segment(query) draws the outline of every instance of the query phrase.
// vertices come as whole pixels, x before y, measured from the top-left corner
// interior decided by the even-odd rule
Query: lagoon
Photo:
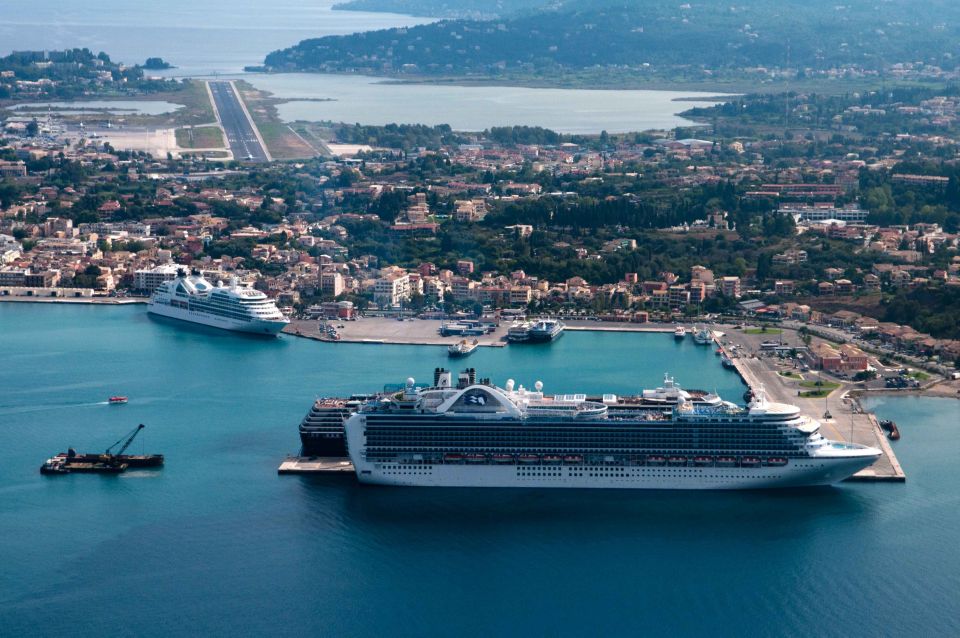
[[[250,74],[244,77],[259,89],[270,91],[275,97],[291,100],[278,106],[278,115],[285,120],[328,121],[382,125],[391,123],[448,124],[460,131],[481,131],[490,127],[515,125],[542,126],[562,133],[587,134],[600,132],[619,133],[686,126],[695,124],[675,114],[694,106],[717,104],[716,94],[683,91],[555,89],[508,86],[462,86],[398,83],[377,77],[299,73],[295,74]]]
[[[62,101],[27,103],[20,103],[11,109],[16,113],[28,112],[32,114],[40,114],[52,109],[61,114],[105,113],[139,115],[159,115],[173,112],[182,108],[182,105],[160,100],[78,100],[74,101]]]

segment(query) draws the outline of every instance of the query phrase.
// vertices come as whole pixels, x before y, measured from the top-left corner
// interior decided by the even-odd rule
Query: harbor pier
[[[829,439],[871,446],[879,449],[884,453],[874,464],[850,477],[847,481],[872,481],[905,482],[906,476],[887,438],[874,415],[863,411],[858,400],[847,383],[836,383],[837,387],[825,397],[804,397],[800,375],[784,376],[776,364],[776,358],[765,358],[743,352],[744,348],[733,351],[730,343],[716,339],[718,346],[731,361],[744,382],[753,391],[762,384],[769,400],[798,406],[803,414],[820,422],[822,434]],[[813,379],[820,378],[815,370],[804,374]],[[733,340],[741,335],[731,334],[726,336]]]

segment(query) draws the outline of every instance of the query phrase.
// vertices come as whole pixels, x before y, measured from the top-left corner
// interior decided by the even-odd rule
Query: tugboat
[[[121,396],[113,396],[109,397],[108,402],[111,405],[120,405],[128,403],[128,396]]]
[[[460,358],[468,356],[474,352],[479,345],[478,340],[474,339],[473,342],[468,342],[467,340],[463,340],[455,344],[450,345],[448,348],[448,356],[455,358]]]
[[[883,430],[887,432],[887,435],[890,440],[899,440],[901,436],[898,428],[895,422],[891,420],[880,420],[879,424]]]

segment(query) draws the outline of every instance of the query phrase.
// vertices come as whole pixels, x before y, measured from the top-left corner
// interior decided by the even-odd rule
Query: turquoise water
[[[362,487],[345,477],[309,478],[276,476],[278,461],[298,448],[297,425],[315,395],[370,390],[411,375],[425,381],[446,359],[443,348],[316,343],[287,337],[266,341],[152,321],[142,309],[2,303],[0,318],[0,634],[14,636],[343,635],[347,636],[504,635],[781,635],[796,636],[957,635],[960,631],[960,484],[955,467],[960,449],[960,403],[947,399],[883,399],[876,409],[899,422],[904,437],[895,447],[910,478],[905,485],[850,484],[823,490],[729,493],[405,489]],[[480,350],[467,361],[500,384],[509,376],[529,386],[541,378],[549,391],[630,391],[657,384],[667,369],[683,383],[738,398],[744,388],[707,348],[676,344],[668,335],[571,333],[552,345]],[[104,448],[140,422],[148,425],[140,451],[167,454],[164,470],[113,476],[42,477],[37,470],[44,457],[73,445],[91,451]],[[126,407],[102,404],[111,393],[131,396]]]

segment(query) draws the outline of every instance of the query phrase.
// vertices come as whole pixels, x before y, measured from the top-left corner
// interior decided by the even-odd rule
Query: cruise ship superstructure
[[[234,278],[228,286],[219,282],[215,286],[196,272],[189,275],[181,271],[175,279],[162,283],[154,292],[148,304],[148,313],[228,330],[265,335],[276,335],[290,322],[266,295],[248,285],[241,284]]]
[[[344,424],[348,452],[361,482],[408,486],[735,489],[825,485],[839,482],[873,463],[882,454],[877,448],[828,440],[821,435],[819,422],[802,415],[795,406],[771,402],[760,387],[746,408],[724,401],[692,402],[681,392],[673,406],[649,406],[639,399],[625,402],[612,394],[589,400],[585,394],[546,396],[539,381],[531,391],[508,380],[502,389],[476,377],[472,369],[454,379],[451,372],[436,370],[433,386],[419,387],[412,379],[364,403]]]

